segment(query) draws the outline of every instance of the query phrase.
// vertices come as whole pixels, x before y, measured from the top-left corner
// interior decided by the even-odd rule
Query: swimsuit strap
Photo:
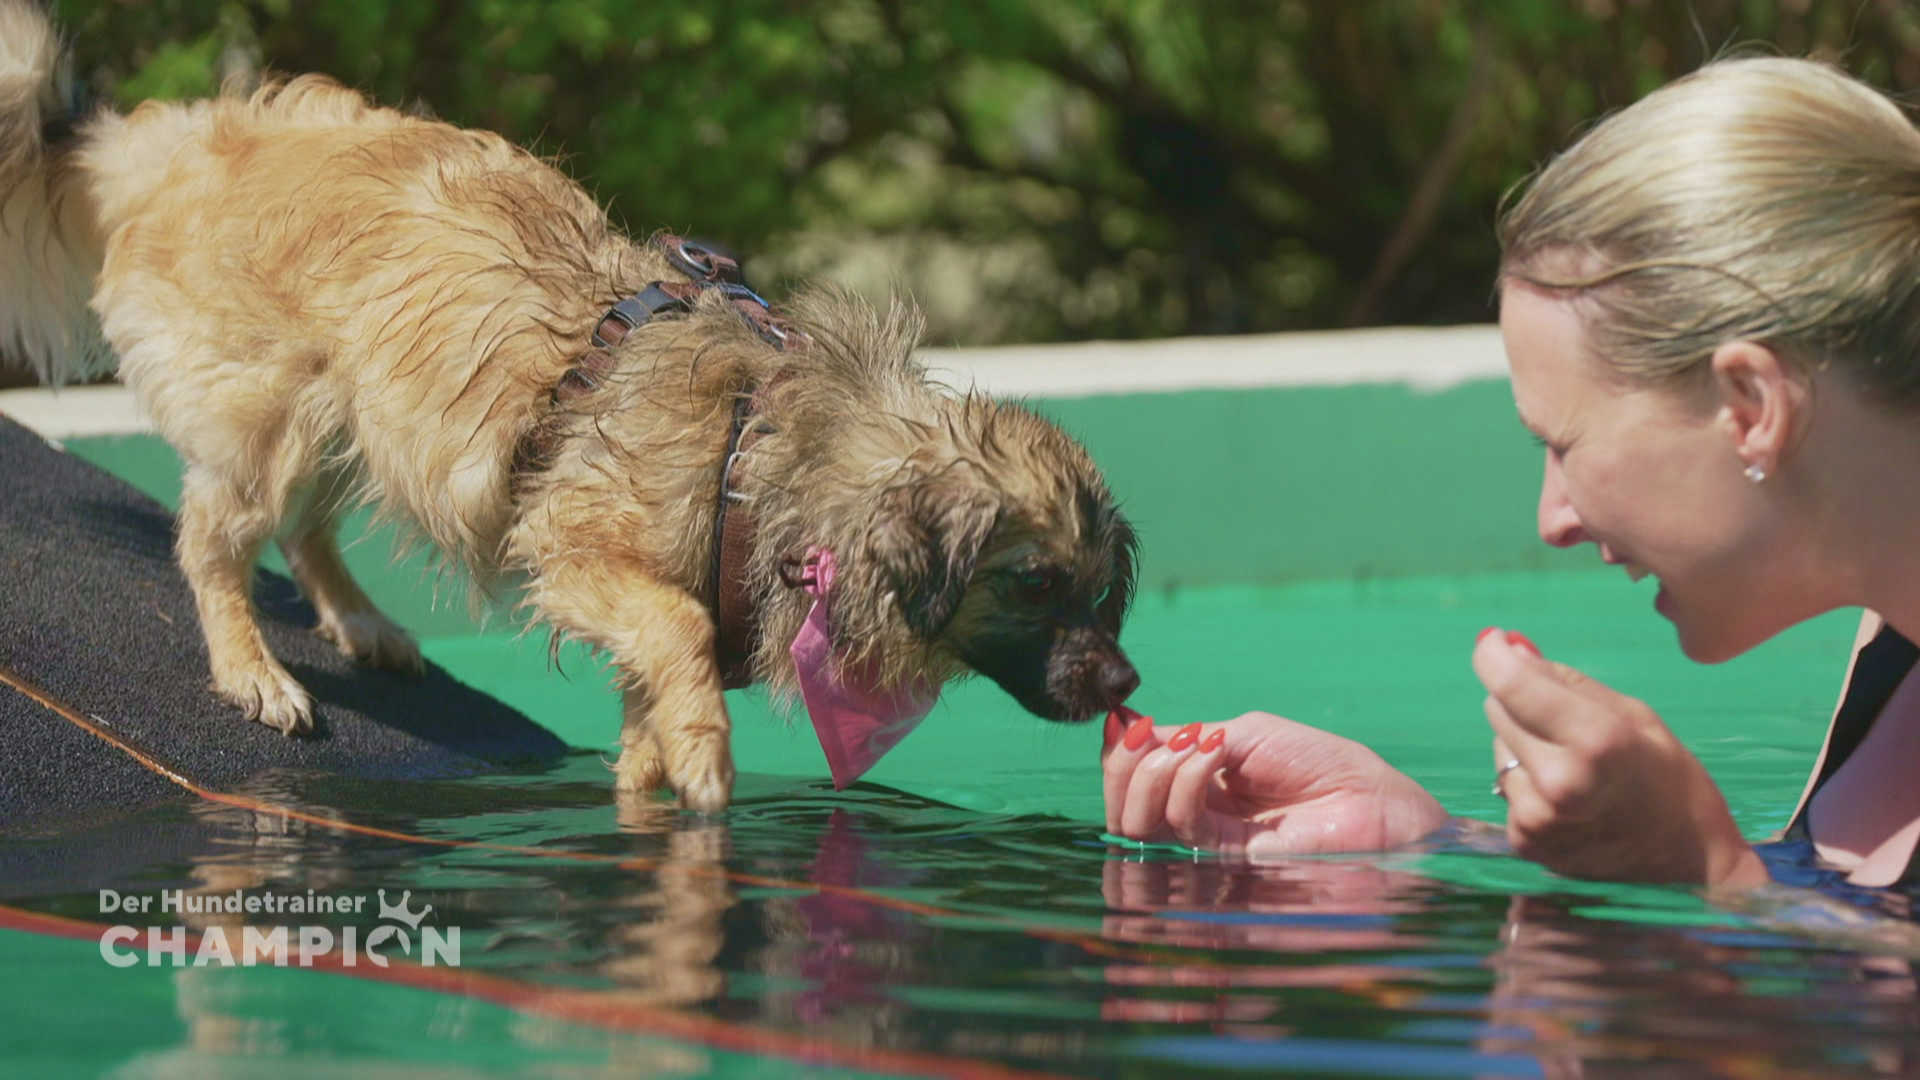
[[[1840,769],[1861,743],[1888,701],[1920,657],[1920,648],[1889,626],[1885,626],[1858,653],[1843,701],[1834,718],[1824,757],[1816,780],[1788,829],[1788,835],[1805,835],[1807,815],[1815,794]]]

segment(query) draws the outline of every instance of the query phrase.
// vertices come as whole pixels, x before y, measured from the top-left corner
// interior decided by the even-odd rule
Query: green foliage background
[[[686,0],[676,3],[572,0],[62,0],[56,5],[93,92],[117,104],[214,92],[226,77],[324,71],[386,103],[497,131],[559,158],[637,233],[669,226],[735,249],[772,293],[799,275],[828,274],[867,290],[910,289],[932,308],[935,341],[972,343],[1261,331],[1368,323],[1445,323],[1489,318],[1493,218],[1502,193],[1594,117],[1735,46],[1829,58],[1888,90],[1920,88],[1920,13],[1903,0]]]

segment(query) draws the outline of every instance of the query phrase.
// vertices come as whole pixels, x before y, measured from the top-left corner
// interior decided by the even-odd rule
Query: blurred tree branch
[[[1490,224],[1501,194],[1592,120],[1738,43],[1832,59],[1890,91],[1920,89],[1920,12],[1901,0],[1204,0],[723,0],[642,6],[611,0],[328,0],[59,0],[58,9],[93,85],[127,107],[140,97],[209,94],[242,57],[275,72],[324,71],[392,106],[416,105],[559,156],[638,232],[681,228],[748,254],[757,273],[838,275],[878,289],[895,280],[934,302],[937,337],[949,340],[1049,339],[1256,331],[1364,323],[1430,323],[1486,319],[1495,257]]]

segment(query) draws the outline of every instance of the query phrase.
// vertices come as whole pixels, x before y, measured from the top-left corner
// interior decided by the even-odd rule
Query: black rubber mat
[[[311,630],[316,618],[286,578],[261,572],[254,593],[271,650],[318,700],[315,734],[292,739],[242,717],[209,693],[206,653],[191,595],[172,558],[173,522],[168,510],[120,481],[0,416],[0,665],[206,789],[232,790],[273,769],[311,769],[375,779],[455,776],[557,757],[567,748],[545,728],[430,665],[424,679],[356,668]],[[45,834],[188,795],[183,789],[9,685],[0,682],[0,832]]]

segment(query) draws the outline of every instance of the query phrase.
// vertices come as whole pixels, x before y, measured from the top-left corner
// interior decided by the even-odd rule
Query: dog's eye
[[[1014,575],[1014,581],[1021,598],[1032,601],[1041,601],[1049,598],[1054,590],[1057,580],[1056,574],[1050,570],[1036,568],[1019,571]]]

